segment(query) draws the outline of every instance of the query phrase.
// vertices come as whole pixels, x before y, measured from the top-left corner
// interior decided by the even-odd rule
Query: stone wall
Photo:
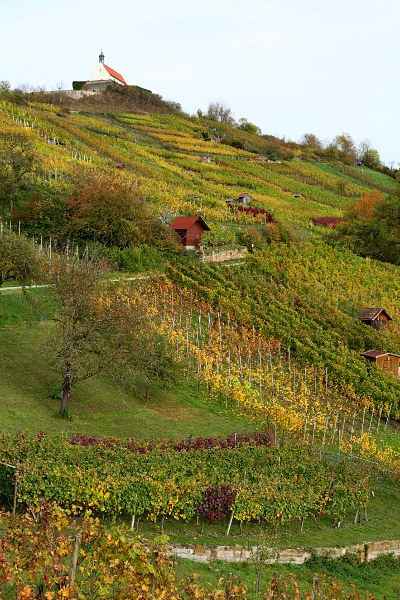
[[[357,557],[360,562],[369,562],[385,554],[391,554],[400,560],[400,540],[387,541],[364,543],[341,548],[281,548],[268,548],[256,546],[251,547],[235,546],[195,545],[190,544],[184,545],[169,545],[169,554],[172,556],[205,563],[217,560],[229,562],[244,562],[252,560],[258,560],[269,564],[280,563],[302,564],[313,556],[320,556],[335,559],[348,555]]]
[[[205,262],[221,262],[241,259],[245,259],[248,252],[246,248],[242,248],[240,249],[235,249],[227,250],[215,251],[210,254],[203,254],[202,259]]]

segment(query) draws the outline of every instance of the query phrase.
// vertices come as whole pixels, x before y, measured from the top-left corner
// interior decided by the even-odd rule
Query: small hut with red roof
[[[102,51],[99,57],[99,61],[95,69],[92,74],[91,78],[86,82],[85,89],[95,91],[101,91],[107,87],[111,83],[115,83],[121,85],[127,85],[126,81],[122,75],[104,63],[105,56]]]
[[[201,237],[204,232],[211,230],[200,216],[187,216],[185,217],[178,217],[170,224],[170,228],[176,231],[186,249],[192,249],[199,250]]]

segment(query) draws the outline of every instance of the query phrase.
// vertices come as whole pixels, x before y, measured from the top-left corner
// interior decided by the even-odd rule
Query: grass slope
[[[66,435],[74,433],[84,433],[88,435],[145,438],[154,438],[227,435],[235,431],[244,431],[247,427],[246,422],[211,404],[203,394],[198,394],[193,381],[185,379],[175,386],[166,389],[162,384],[154,384],[150,401],[144,402],[144,388],[138,376],[131,391],[105,374],[76,385],[70,405],[70,418],[61,420],[57,417],[58,400],[51,397],[59,385],[60,379],[51,367],[51,355],[48,350],[48,341],[52,339],[55,325],[47,318],[51,313],[51,305],[45,290],[34,290],[29,293],[29,300],[20,292],[2,291],[0,295],[0,429],[7,431],[25,430],[33,434],[42,431]]]

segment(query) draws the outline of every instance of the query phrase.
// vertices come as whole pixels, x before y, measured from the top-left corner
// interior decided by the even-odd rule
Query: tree
[[[73,189],[69,195],[44,197],[37,193],[32,195],[30,199],[16,215],[33,234],[37,235],[45,231],[47,235],[64,244],[69,240],[75,240],[82,243],[96,242],[107,247],[125,248],[146,244],[171,248],[178,247],[169,228],[163,225],[152,211],[150,204],[143,199],[140,187],[123,180],[119,174],[111,175],[99,172],[89,172],[85,169],[75,171]]]
[[[340,239],[352,247],[352,249],[362,255],[393,263],[400,264],[400,196],[399,192],[386,199],[377,189],[363,195],[359,200],[350,204],[345,211],[343,221],[338,227],[337,234]]]
[[[0,149],[0,163],[1,179],[3,183],[8,189],[10,208],[11,213],[14,209],[14,201],[17,193],[22,185],[24,176],[32,172],[34,167],[34,156],[33,143],[32,139],[28,133],[14,129],[3,133],[1,138]]]
[[[27,286],[43,272],[43,260],[34,246],[24,235],[20,235],[4,230],[0,235],[0,287],[6,279],[15,278],[21,286]]]
[[[379,153],[376,149],[372,148],[369,140],[363,140],[358,147],[358,159],[367,167],[374,169],[378,169],[382,166],[380,158]]]
[[[245,118],[240,118],[238,124],[239,122],[238,128],[241,130],[258,135],[261,135],[262,132],[260,127],[250,122]]]
[[[342,133],[341,135],[337,135],[327,149],[329,154],[334,158],[348,164],[352,164],[356,160],[357,156],[357,150],[354,141],[351,136],[347,133]]]
[[[322,149],[323,146],[321,141],[315,134],[311,133],[305,133],[302,137],[300,141],[300,145],[306,146],[313,149]]]
[[[207,117],[212,120],[226,124],[230,125],[234,125],[234,120],[231,109],[224,104],[220,102],[210,102],[207,112]]]
[[[140,370],[145,375],[148,391],[151,379],[164,374],[162,363],[166,355],[160,351],[161,346],[151,321],[151,316],[146,305],[145,296],[140,289],[130,289],[109,281],[110,274],[105,264],[98,262],[81,261],[63,256],[52,264],[51,280],[54,284],[54,291],[58,306],[57,316],[58,328],[55,341],[55,367],[62,377],[61,389],[60,416],[65,416],[73,388],[75,384],[89,379],[105,371],[116,371],[119,366]]]

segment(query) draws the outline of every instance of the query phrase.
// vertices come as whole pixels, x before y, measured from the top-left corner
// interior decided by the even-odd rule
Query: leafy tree
[[[0,143],[0,181],[8,190],[10,206],[10,212],[14,211],[14,204],[15,198],[23,182],[23,177],[27,174],[32,172],[34,168],[34,158],[33,141],[29,134],[22,131],[14,130],[3,132]]]
[[[357,252],[362,255],[393,263],[400,264],[400,197],[399,192],[386,199],[378,190],[372,190],[348,206],[344,214],[344,218],[337,231],[337,235]]]
[[[355,143],[352,137],[347,133],[342,133],[341,135],[337,135],[327,149],[327,154],[336,159],[348,164],[352,164],[356,160],[357,156],[357,151]]]
[[[263,132],[261,132],[261,128],[254,124],[250,122],[245,118],[240,118],[238,124],[239,122],[238,128],[241,130],[258,135],[259,135]]]
[[[313,149],[322,149],[322,144],[321,140],[314,134],[312,133],[305,133],[302,137],[300,141],[301,145],[309,147]]]
[[[112,176],[102,173],[90,173],[78,171],[75,175],[75,180],[72,193],[68,196],[47,198],[37,194],[33,195],[22,211],[16,215],[35,234],[44,231],[63,244],[72,239],[87,242],[96,242],[108,247],[126,248],[146,243],[160,246],[175,247],[174,239],[168,227],[163,226],[152,212],[148,204],[142,199],[140,187],[133,187],[116,176]]]
[[[0,80],[0,94],[3,93],[9,93],[11,90],[10,82],[2,80],[1,82]]]
[[[0,235],[0,287],[4,281],[11,278],[15,278],[22,286],[27,286],[37,277],[41,274],[43,267],[42,259],[33,245],[24,235],[18,235],[12,232],[4,231]]]
[[[104,371],[115,371],[122,365],[131,369],[137,368],[145,375],[147,386],[147,395],[150,396],[150,381],[155,378],[167,378],[168,366],[174,362],[166,358],[166,351],[162,348],[152,325],[143,293],[139,289],[131,290],[109,281],[110,274],[105,263],[81,261],[64,256],[53,263],[51,273],[51,280],[59,309],[57,314],[58,330],[55,341],[55,367],[60,373],[62,378],[60,410],[60,416],[65,416],[72,391],[75,384],[89,379]]]

